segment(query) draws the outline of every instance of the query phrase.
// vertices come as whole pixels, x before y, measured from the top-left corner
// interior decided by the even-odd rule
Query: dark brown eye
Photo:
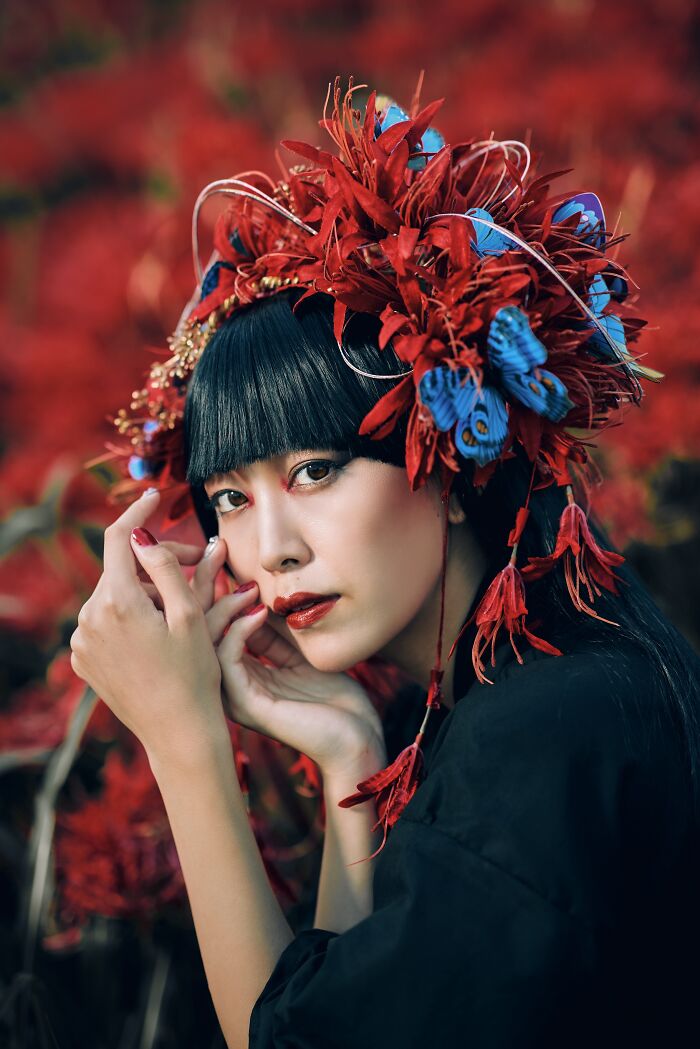
[[[299,486],[304,487],[308,487],[316,483],[320,483],[326,481],[334,474],[339,474],[344,465],[330,460],[316,461],[310,462],[298,468],[293,477],[294,483]]]
[[[242,493],[235,490],[226,490],[217,493],[210,501],[210,505],[215,512],[220,516],[239,508],[244,503],[238,503],[234,501],[237,497],[244,501],[246,500]]]
[[[310,477],[314,480],[320,480],[330,472],[330,464],[326,463],[317,463],[315,464],[311,464],[306,468]]]

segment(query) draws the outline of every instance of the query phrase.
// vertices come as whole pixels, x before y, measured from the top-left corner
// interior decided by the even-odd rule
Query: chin
[[[297,631],[288,626],[283,617],[271,615],[279,631],[302,655],[312,667],[323,673],[342,673],[377,654],[383,644],[377,630],[373,630],[365,620],[361,628],[355,623],[348,621],[331,629],[330,623],[324,628],[323,620],[316,626]]]
[[[315,636],[311,636],[311,631],[305,632],[306,637],[295,639],[295,645],[312,667],[324,673],[341,673],[370,658],[377,653],[377,645],[370,639],[363,637],[348,630],[341,630],[334,632],[327,632],[324,637],[320,631]]]

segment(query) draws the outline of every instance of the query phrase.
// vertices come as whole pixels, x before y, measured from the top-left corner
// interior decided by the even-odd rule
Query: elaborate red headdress
[[[110,444],[108,457],[124,463],[126,478],[114,487],[114,498],[129,496],[148,486],[183,489],[169,511],[174,522],[193,511],[184,470],[182,419],[189,376],[214,330],[239,307],[295,285],[305,290],[298,302],[320,291],[334,297],[334,332],[346,365],[359,371],[346,355],[341,340],[349,310],[380,317],[379,349],[390,344],[406,367],[404,377],[386,373],[393,385],[362,421],[359,433],[382,439],[407,415],[406,467],[412,491],[439,470],[445,513],[442,596],[444,601],[448,498],[453,478],[473,458],[475,485],[485,486],[499,462],[512,457],[518,441],[532,464],[530,491],[508,537],[511,558],[487,589],[474,614],[478,629],[471,654],[478,679],[486,683],[484,656],[504,626],[520,663],[516,634],[553,656],[562,653],[526,627],[525,580],[542,577],[562,558],[568,589],[576,609],[600,619],[591,604],[602,587],[617,594],[614,570],[623,556],[599,548],[573,495],[573,471],[587,496],[591,479],[586,437],[609,424],[626,400],[641,402],[640,377],[658,382],[663,374],[641,365],[627,349],[646,322],[612,312],[628,297],[628,273],[606,253],[624,238],[608,233],[600,200],[590,192],[549,196],[549,182],[565,171],[531,179],[529,149],[522,141],[470,140],[451,147],[431,124],[443,98],[420,108],[421,74],[409,112],[373,90],[362,113],[352,108],[353,80],[342,98],[339,77],[334,83],[332,115],[318,122],[338,146],[338,155],[300,141],[281,142],[304,161],[286,170],[278,182],[255,170],[215,182],[200,193],[193,213],[193,249],[198,285],[170,341],[171,356],[152,367],[146,384],[114,421],[126,444]],[[374,796],[385,837],[419,784],[422,765],[420,744],[430,710],[441,704],[443,615],[423,723],[416,739],[390,767],[358,785],[358,793],[340,803],[347,806]],[[526,524],[531,491],[552,484],[565,485],[568,498],[554,550],[517,568],[518,541]],[[202,202],[215,193],[232,198],[215,225],[214,252],[203,271],[196,232]]]

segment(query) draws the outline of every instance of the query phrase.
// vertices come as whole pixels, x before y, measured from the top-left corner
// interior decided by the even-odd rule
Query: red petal
[[[397,417],[406,410],[414,398],[414,390],[412,374],[403,379],[376,403],[370,411],[363,419],[358,432],[360,436],[369,434],[377,439],[381,439],[392,431],[397,421]]]

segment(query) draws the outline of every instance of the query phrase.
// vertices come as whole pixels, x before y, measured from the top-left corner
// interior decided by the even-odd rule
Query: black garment
[[[425,747],[427,776],[391,832],[374,870],[374,913],[342,935],[314,928],[300,932],[284,951],[252,1011],[249,1049],[452,1049],[518,1049],[687,1046],[700,1043],[700,1019],[693,1007],[700,984],[700,861],[680,736],[655,685],[647,654],[624,639],[614,649],[574,637],[560,658],[520,645],[524,666],[516,662],[508,641],[498,646],[492,686],[477,683],[471,664],[472,628],[457,648],[455,709],[432,712]],[[413,739],[424,710],[419,697],[403,743]]]

